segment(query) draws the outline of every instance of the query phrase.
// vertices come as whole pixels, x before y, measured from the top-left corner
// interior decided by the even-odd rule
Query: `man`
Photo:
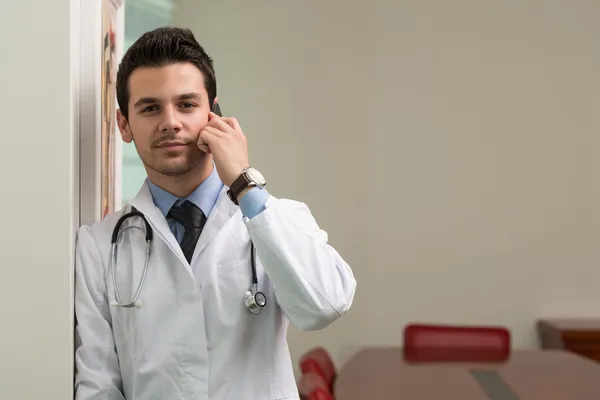
[[[124,55],[117,75],[118,125],[125,143],[133,142],[149,177],[135,198],[124,209],[79,230],[76,259],[76,313],[77,323],[76,378],[76,400],[163,400],[186,399],[237,400],[298,399],[286,337],[288,321],[303,330],[323,329],[347,311],[353,300],[356,283],[350,268],[327,242],[327,234],[320,229],[304,203],[276,198],[267,192],[263,176],[249,165],[246,138],[236,118],[223,118],[210,111],[216,104],[217,89],[212,61],[188,29],[161,28],[143,35]],[[145,235],[130,227],[147,227],[139,215],[143,215],[153,233],[147,258]],[[133,210],[140,212],[117,227],[120,218]],[[111,255],[111,242],[114,238],[119,248],[114,259]],[[140,296],[134,301],[141,281]],[[113,235],[116,226],[120,235]]]

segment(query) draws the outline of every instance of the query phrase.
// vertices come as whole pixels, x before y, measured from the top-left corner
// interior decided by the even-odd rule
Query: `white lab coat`
[[[250,400],[299,399],[286,339],[288,321],[305,330],[321,329],[333,322],[350,308],[355,292],[356,282],[350,267],[327,242],[327,234],[319,228],[306,205],[298,202],[270,197],[263,212],[250,220],[242,217],[240,209],[231,202],[223,189],[198,241],[192,261],[188,264],[164,217],[153,203],[146,183],[130,204],[145,215],[154,231],[148,274],[140,297],[142,308],[125,308],[108,305],[114,298],[113,283],[109,268],[111,234],[119,217],[130,210],[129,206],[90,226],[82,226],[77,234],[75,306],[77,320],[76,341],[76,400]],[[122,301],[131,301],[143,271],[145,249],[143,232],[131,228],[120,238],[118,251],[117,282]],[[260,316],[252,315],[245,307],[243,299],[251,284],[250,237],[256,247],[259,288],[269,301]],[[140,218],[131,218],[125,225],[144,225]]]

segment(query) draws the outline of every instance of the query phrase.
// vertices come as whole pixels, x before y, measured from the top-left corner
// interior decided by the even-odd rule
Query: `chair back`
[[[407,359],[414,361],[483,361],[504,361],[510,356],[511,338],[510,333],[505,327],[491,326],[460,326],[425,324],[409,324],[404,331],[404,354]]]
[[[328,385],[325,381],[321,375],[315,372],[307,372],[303,373],[299,380],[297,385],[298,391],[302,400],[320,400],[322,399],[327,400],[327,395],[330,395],[330,391]]]
[[[330,355],[323,347],[317,347],[310,350],[303,355],[300,360],[300,368],[303,373],[313,372],[319,374],[326,382],[331,393],[333,390],[334,382],[336,378],[337,374],[336,368]]]

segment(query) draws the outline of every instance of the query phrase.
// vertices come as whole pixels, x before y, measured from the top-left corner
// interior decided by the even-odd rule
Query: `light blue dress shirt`
[[[178,205],[184,201],[188,200],[200,208],[207,218],[210,214],[216,202],[223,187],[223,184],[219,177],[215,166],[211,175],[196,188],[190,195],[185,198],[180,198],[159,187],[147,179],[148,186],[155,205],[161,210],[162,213],[166,218],[169,211],[174,205]],[[268,192],[264,189],[257,188],[253,188],[244,195],[240,201],[240,208],[244,216],[250,219],[264,211],[266,202],[269,196]],[[171,218],[167,218],[168,225],[180,244],[184,233],[183,226]]]

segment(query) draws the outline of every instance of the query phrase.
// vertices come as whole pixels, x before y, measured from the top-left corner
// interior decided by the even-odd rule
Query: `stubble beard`
[[[151,154],[153,149],[148,150],[150,154],[148,158],[141,152],[134,140],[134,142],[138,154],[145,167],[162,175],[170,177],[180,177],[186,175],[200,165],[206,154],[200,152],[197,157],[192,160],[188,160],[187,164],[181,165],[162,165],[160,158]],[[168,160],[168,154],[164,158]]]

